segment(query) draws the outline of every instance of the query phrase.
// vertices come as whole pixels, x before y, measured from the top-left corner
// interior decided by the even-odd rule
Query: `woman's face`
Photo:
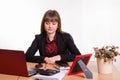
[[[45,28],[44,26],[46,32],[48,33],[46,34],[54,34],[56,31],[58,27],[58,22],[54,21],[55,22],[48,21],[50,22],[45,22],[44,24]]]

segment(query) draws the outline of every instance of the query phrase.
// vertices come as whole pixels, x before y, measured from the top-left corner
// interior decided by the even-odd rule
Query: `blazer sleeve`
[[[37,51],[39,47],[38,48],[38,44],[39,42],[37,37],[39,36],[36,35],[34,40],[33,41],[31,45],[26,52],[25,57],[26,55],[26,61],[29,62],[34,62],[39,63],[43,62],[43,57],[41,56],[35,56],[35,54]]]
[[[71,35],[70,34],[66,34],[63,38],[64,38],[64,41],[66,45],[67,49],[65,52],[66,53],[61,54],[61,60],[64,61],[73,61],[76,55],[81,55],[80,51],[79,50],[75,44],[73,39]]]

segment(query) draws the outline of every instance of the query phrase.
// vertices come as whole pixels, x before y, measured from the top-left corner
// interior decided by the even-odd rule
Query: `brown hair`
[[[58,23],[58,25],[57,32],[62,33],[63,33],[61,29],[61,21],[59,13],[55,10],[48,10],[44,15],[42,20],[41,27],[41,33],[46,33],[45,29],[44,28],[44,23],[46,22],[53,21],[51,22],[57,21]]]

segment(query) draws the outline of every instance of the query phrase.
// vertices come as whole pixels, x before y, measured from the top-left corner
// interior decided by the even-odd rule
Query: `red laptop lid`
[[[11,50],[1,49],[0,50],[0,73],[5,74],[17,75],[22,76],[28,76],[28,74],[26,62],[25,58],[24,51]]]

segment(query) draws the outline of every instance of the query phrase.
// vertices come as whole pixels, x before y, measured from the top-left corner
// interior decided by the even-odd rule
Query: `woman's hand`
[[[61,60],[61,56],[59,55],[51,57],[45,57],[44,60],[46,63],[53,64],[57,61],[60,61]]]

